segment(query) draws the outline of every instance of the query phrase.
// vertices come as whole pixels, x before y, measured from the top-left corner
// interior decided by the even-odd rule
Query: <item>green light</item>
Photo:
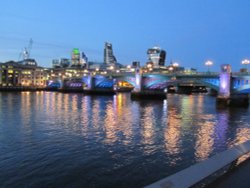
[[[74,48],[73,50],[73,54],[79,54],[80,53],[78,48]]]

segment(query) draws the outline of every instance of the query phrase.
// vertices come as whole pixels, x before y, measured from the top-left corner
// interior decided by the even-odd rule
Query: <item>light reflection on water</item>
[[[50,92],[23,92],[21,93],[0,93],[0,187],[128,187],[141,187],[189,166],[194,163],[205,159],[233,145],[241,143],[249,139],[250,135],[249,123],[250,117],[249,109],[235,108],[217,109],[215,105],[215,98],[205,95],[168,95],[168,99],[163,101],[131,101],[128,93],[122,93],[112,96],[85,96],[81,94],[73,94]]]

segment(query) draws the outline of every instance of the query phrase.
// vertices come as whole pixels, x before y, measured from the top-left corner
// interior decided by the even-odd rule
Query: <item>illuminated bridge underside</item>
[[[233,80],[233,93],[246,94],[250,93],[250,76],[237,76],[239,77],[234,77]]]
[[[144,74],[142,78],[142,85],[143,89],[150,90],[161,90],[166,88],[171,85],[176,86],[181,86],[179,85],[186,86],[203,86],[211,88],[217,91],[219,90],[219,79],[218,75],[212,75],[214,76],[208,75],[209,76],[199,75],[179,75],[175,76],[175,75],[154,74],[153,74]],[[135,86],[135,77],[130,75],[131,76],[126,76],[117,78],[116,77],[117,81],[125,81],[129,83],[134,86]]]
[[[161,90],[166,88],[171,85],[178,86],[192,86],[203,86],[214,89],[214,90],[219,91],[220,82],[219,75],[174,75],[154,74],[144,74],[142,77],[142,88],[148,90]],[[127,82],[135,87],[135,76],[130,74],[131,75],[123,75],[115,77],[108,77],[97,75],[93,77],[93,84],[94,88],[112,88],[116,83],[121,82]],[[232,76],[232,89],[233,93],[237,93],[242,94],[250,93],[250,76]],[[82,80],[86,86],[88,84],[88,77],[83,77]]]
[[[199,86],[203,86],[213,89],[217,91],[219,91],[219,78],[197,78],[191,77],[193,78],[177,78],[176,82],[175,80],[175,84],[176,86],[180,85],[184,85],[187,84],[185,85]]]
[[[185,86],[183,85],[190,86],[203,86],[219,91],[220,84],[219,75],[193,75],[189,76],[185,75],[177,75],[176,77],[172,77],[163,75],[145,75],[147,76],[143,76],[143,87],[146,89],[163,89],[169,86],[169,85],[180,86],[180,85]],[[250,93],[250,76],[233,76],[232,79],[232,93],[239,94],[245,94]]]
[[[125,76],[123,77],[119,77],[115,78],[115,82],[118,83],[119,81],[123,82],[127,82],[128,83],[134,87],[135,87],[135,76]]]
[[[92,82],[89,81],[90,77],[83,77],[82,80],[84,84],[85,85],[87,86],[92,83],[92,88],[109,89],[113,88],[114,83],[113,80],[113,79],[106,77],[98,75],[97,76],[91,77],[92,81]]]
[[[160,75],[147,75],[143,77],[142,82],[143,88],[149,90],[162,90],[166,88],[167,88],[167,87],[171,82],[172,84],[171,78],[169,77],[164,76]]]
[[[110,79],[106,77],[100,76],[94,78],[94,84],[95,82],[94,87],[97,88],[113,88],[114,82],[113,84],[113,79]]]
[[[173,82],[169,76],[160,75],[152,74],[153,75],[147,74],[149,75],[143,75],[142,81],[142,85],[144,89],[150,89],[154,90],[159,89],[159,90],[164,89],[170,84],[174,83]],[[130,76],[119,77],[115,79],[117,83],[118,82],[120,81],[124,82],[124,81],[129,83],[130,84],[135,87],[136,85],[135,81],[135,77],[134,75],[130,75]]]

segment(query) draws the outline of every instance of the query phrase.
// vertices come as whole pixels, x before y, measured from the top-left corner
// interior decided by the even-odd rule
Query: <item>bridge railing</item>
[[[250,72],[233,72],[232,75],[235,76],[233,75],[238,76],[250,76]]]
[[[203,76],[201,75],[208,76],[216,76],[220,74],[217,72],[183,72],[185,71],[181,72],[177,72],[161,71],[151,71],[149,72],[143,73],[144,75],[155,74],[164,75],[173,76],[190,75],[196,75]],[[107,76],[115,76],[113,77],[117,76],[130,75],[130,76],[135,74],[135,72],[121,72],[117,73],[115,72],[111,72],[113,73],[108,73]]]
[[[157,71],[152,71],[144,73],[143,73],[144,75],[155,74],[165,75],[172,76],[178,76],[187,75],[196,76],[194,75],[203,76],[217,76],[221,73],[217,72],[207,72],[209,71],[203,72],[189,72],[181,71],[175,72],[163,71],[165,70],[159,71],[159,70]],[[125,71],[127,72],[108,72],[103,76],[115,76],[113,77],[128,75],[132,76],[136,73],[131,71],[131,72]],[[235,76],[250,76],[250,72],[233,72],[232,75]]]

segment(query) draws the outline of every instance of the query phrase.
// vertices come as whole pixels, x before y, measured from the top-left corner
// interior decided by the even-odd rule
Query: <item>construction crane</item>
[[[32,37],[29,41],[28,47],[25,47],[23,51],[22,49],[22,51],[19,55],[18,61],[19,60],[20,60],[22,56],[23,58],[23,60],[31,58],[30,57],[31,51],[33,43]]]

